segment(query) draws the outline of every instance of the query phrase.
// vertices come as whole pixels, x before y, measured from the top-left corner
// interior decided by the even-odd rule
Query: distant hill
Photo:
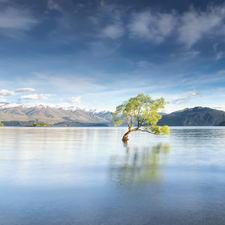
[[[163,115],[161,120],[158,123],[158,125],[163,126],[163,125],[174,126],[209,126],[218,125],[223,121],[225,121],[225,112],[223,111],[205,107],[197,107],[193,108],[189,108],[171,113],[172,114]]]
[[[52,127],[50,126],[57,127],[81,127],[98,126],[107,126],[106,124],[98,123],[83,123],[75,121],[62,122],[56,123],[52,125],[49,125],[41,122],[31,121],[5,121],[4,124],[4,126],[13,126],[30,127]]]
[[[37,122],[35,121],[4,121],[3,124],[4,122],[4,126],[23,126],[21,127],[32,125]]]
[[[65,122],[71,121],[71,122],[75,121],[83,123],[100,123],[107,124],[109,121],[111,114],[111,112],[103,111],[105,112],[95,112],[84,110],[77,108],[74,110],[68,110],[61,108],[56,108],[45,106],[39,105],[41,106],[29,107],[21,106],[11,107],[6,108],[8,107],[4,105],[0,108],[0,121],[2,121],[7,127],[7,121],[11,121],[9,122],[12,123],[12,121],[20,121],[24,123],[24,122],[33,121],[46,123],[52,125],[56,123]],[[18,125],[21,124],[20,122]]]
[[[82,127],[97,126],[107,126],[106,124],[98,123],[84,123],[73,121],[70,121],[66,122],[62,122],[53,124],[53,126],[64,127]]]

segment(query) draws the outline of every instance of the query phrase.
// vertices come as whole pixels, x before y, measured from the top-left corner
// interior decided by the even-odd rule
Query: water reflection
[[[77,173],[74,171],[83,171],[95,165],[100,166],[107,161],[100,158],[108,157],[108,151],[103,151],[108,144],[110,146],[110,150],[117,147],[107,143],[111,142],[120,144],[119,139],[124,131],[119,129],[89,128],[35,128],[25,127],[19,128],[9,127],[5,127],[0,130],[0,184],[2,180],[4,183],[25,186],[43,186],[48,184],[50,186],[62,185],[67,186],[72,183],[79,182],[77,174],[81,177],[81,172]]]
[[[148,185],[155,184],[160,184],[163,179],[163,169],[168,160],[168,155],[170,152],[170,144],[164,144],[160,143],[151,147],[144,147],[140,148],[136,147],[132,148],[128,143],[124,143],[125,149],[126,147],[126,152],[124,156],[115,155],[110,157],[109,176],[110,180],[123,187],[130,189],[144,187]]]
[[[88,224],[98,225],[103,224],[127,224],[131,225],[142,224],[160,225],[203,224],[207,225],[216,224],[225,224],[225,218],[224,214],[225,208],[225,181],[224,177],[225,171],[225,155],[224,146],[225,128],[181,128],[171,129],[171,136],[158,136],[135,132],[130,136],[129,145],[121,143],[121,137],[125,132],[127,128],[12,128],[2,127],[0,133],[0,224],[8,225],[29,224],[35,225]]]

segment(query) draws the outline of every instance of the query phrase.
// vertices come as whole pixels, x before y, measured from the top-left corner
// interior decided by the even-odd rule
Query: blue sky
[[[148,94],[155,98],[163,97],[171,103],[166,106],[166,113],[189,107],[204,106],[225,110],[225,18],[225,5],[222,1],[194,0],[160,0],[156,1],[150,0],[122,0],[118,1],[102,0],[31,0],[0,0],[0,102],[23,104],[32,103],[38,104],[76,106],[83,108],[93,108],[111,110],[124,101],[140,93]]]

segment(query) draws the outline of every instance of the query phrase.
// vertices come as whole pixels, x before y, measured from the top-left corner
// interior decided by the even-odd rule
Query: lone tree
[[[157,113],[159,110],[163,110],[166,103],[167,103],[164,98],[159,98],[161,99],[153,100],[149,95],[139,94],[135,97],[131,98],[127,101],[123,102],[124,103],[116,107],[116,111],[112,114],[114,126],[118,126],[122,124],[123,121],[126,121],[128,125],[128,132],[125,133],[122,140],[126,142],[128,140],[128,136],[131,132],[136,131],[141,131],[159,135],[163,134],[168,136],[170,133],[168,126],[162,126],[164,127],[157,126],[157,122],[163,117]],[[137,126],[134,129],[133,126]]]

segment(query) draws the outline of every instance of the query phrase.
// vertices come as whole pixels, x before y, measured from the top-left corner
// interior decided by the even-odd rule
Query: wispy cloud
[[[26,92],[35,91],[35,89],[33,88],[20,88],[15,91],[16,92]]]
[[[197,10],[196,9],[192,7],[189,11],[184,13],[181,17],[181,21],[178,30],[178,38],[179,42],[183,43],[189,47],[190,47],[202,38],[209,34],[213,33],[214,32],[218,33],[218,29],[219,29],[223,26],[223,22],[225,15],[225,9],[222,5],[222,7],[215,7],[211,6],[209,7],[208,7],[207,11],[203,11]]]
[[[195,96],[201,96],[202,91],[196,92],[198,91],[194,90],[191,92],[191,94],[184,98],[178,99],[172,101],[173,104],[181,104],[185,103],[189,101]]]
[[[144,61],[138,61],[137,63],[138,67],[143,68],[147,68],[153,65],[153,64],[147,61],[143,60]]]
[[[218,47],[219,43],[217,43],[212,46],[216,54],[216,61],[217,61],[223,57],[224,56],[224,52],[220,51],[218,51]]]
[[[107,44],[101,41],[97,41],[89,43],[88,43],[90,50],[91,53],[96,56],[101,56],[113,54],[120,46],[120,44],[116,43]]]
[[[212,46],[215,52],[217,52],[217,48],[219,44],[220,43],[216,43]]]
[[[130,31],[130,37],[133,38],[143,38],[158,44],[162,43],[171,33],[176,23],[176,18],[174,14],[174,13],[169,14],[165,13],[157,13],[153,14],[153,13],[149,11],[147,11],[140,13],[136,13],[132,15],[130,25],[129,23],[128,27]]]
[[[29,95],[21,96],[20,99],[33,99],[33,100],[37,99],[46,100],[51,96],[53,95],[49,94],[39,94],[41,95],[36,94],[33,94]]]
[[[93,24],[98,25],[97,28],[101,27],[100,29],[100,33],[99,37],[106,37],[110,38],[114,40],[120,38],[125,35],[125,30],[124,23],[122,19],[122,15],[124,14],[124,8],[122,8],[115,4],[107,4],[103,3],[104,7],[104,10],[101,10],[101,13],[100,13],[94,17],[93,16],[88,18]],[[108,21],[106,27],[105,25],[106,23],[104,22]]]
[[[224,35],[224,24],[223,22],[225,18],[225,5],[218,6],[214,6],[210,5],[205,11],[195,9],[193,6],[187,11],[182,14],[175,13],[174,11],[167,13],[158,12],[146,11],[135,13],[131,16],[131,20],[128,25],[129,31],[129,36],[132,38],[142,38],[150,41],[154,43],[159,44],[165,41],[169,37],[173,34],[178,36],[178,42],[184,44],[190,48],[197,42],[203,38],[207,38],[207,35],[214,36]]]
[[[15,32],[29,30],[34,26],[39,23],[39,20],[32,15],[31,11],[27,8],[21,8],[10,6],[0,10],[0,32],[1,32],[8,35],[13,36],[14,33],[15,35]]]
[[[218,53],[217,51],[216,57],[216,61],[222,58],[224,54],[224,52],[220,51]]]
[[[56,3],[52,0],[48,0],[47,4],[47,8],[50,10],[56,10],[61,11],[61,9],[57,3]]]
[[[90,77],[89,75],[85,74],[84,75],[76,74],[58,74],[51,75],[47,73],[40,73],[34,72],[35,77],[28,81],[32,84],[41,85],[44,83],[48,84],[48,87],[52,89],[57,90],[61,92],[76,94],[80,94],[90,92],[94,92],[103,90],[107,87],[105,87],[98,83],[98,82],[94,77]],[[93,76],[93,72],[92,75]]]
[[[125,32],[124,31],[124,27],[123,29],[122,25],[118,24],[111,24],[113,25],[109,25],[105,28],[103,30],[101,34],[102,37],[108,37],[112,39],[116,39],[121,37],[123,36]]]
[[[175,58],[179,58],[181,60],[187,60],[197,57],[200,53],[200,51],[191,50],[193,51],[182,52],[184,53],[174,54],[172,53],[170,56],[170,57]]]

